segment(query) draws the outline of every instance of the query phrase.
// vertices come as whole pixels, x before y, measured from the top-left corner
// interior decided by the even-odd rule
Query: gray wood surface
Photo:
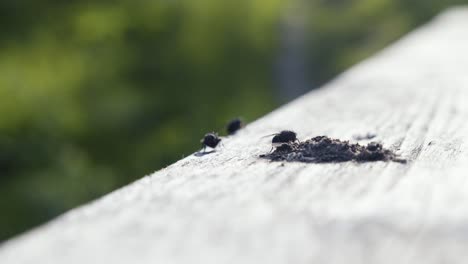
[[[250,124],[237,135],[224,140],[224,145],[215,153],[201,157],[191,156],[89,204],[73,210],[47,224],[7,242],[0,247],[0,264],[33,263],[270,263],[468,263],[468,9],[458,8],[444,13],[433,21],[366,61],[354,67],[321,89],[310,93]],[[274,163],[259,159],[258,155],[270,150],[269,139],[260,137],[283,129],[297,130],[300,140],[321,134],[352,141],[354,136],[371,132],[377,135],[375,139],[410,161],[406,164],[391,162],[326,164]]]

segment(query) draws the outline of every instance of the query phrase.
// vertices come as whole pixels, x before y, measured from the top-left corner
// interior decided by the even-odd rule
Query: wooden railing
[[[349,70],[321,89],[312,92],[252,123],[233,136],[223,139],[223,144],[213,154],[186,157],[170,166],[89,204],[73,210],[43,226],[4,243],[0,248],[0,263],[68,263],[278,263],[468,263],[468,9],[458,8],[447,12],[378,54]],[[296,130],[300,141],[320,135],[366,144],[370,141],[365,135],[376,135],[373,139],[405,159],[406,163],[388,161],[325,163],[273,162],[258,157],[271,149],[270,139],[261,137],[284,129]]]

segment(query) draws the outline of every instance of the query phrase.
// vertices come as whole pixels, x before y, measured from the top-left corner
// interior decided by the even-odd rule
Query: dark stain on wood
[[[359,141],[364,140],[369,140],[375,138],[377,135],[375,133],[369,132],[365,134],[361,134],[355,135],[353,137],[354,139]]]

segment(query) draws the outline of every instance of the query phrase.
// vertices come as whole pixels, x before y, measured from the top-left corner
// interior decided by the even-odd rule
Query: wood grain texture
[[[308,94],[254,122],[234,136],[224,140],[224,146],[215,153],[201,157],[190,156],[170,166],[94,202],[71,211],[45,225],[5,243],[0,248],[0,263],[58,263],[296,263],[468,263],[468,14],[468,9],[460,8],[450,10],[372,58],[354,67],[321,89]],[[273,163],[257,157],[270,150],[269,140],[261,137],[282,129],[294,129],[300,139],[321,135],[352,140],[354,135],[376,133],[378,141],[410,161],[406,164],[390,162],[325,164]]]

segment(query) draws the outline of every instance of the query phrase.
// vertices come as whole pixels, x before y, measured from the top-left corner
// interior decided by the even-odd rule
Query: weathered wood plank
[[[446,13],[379,54],[348,71],[322,89],[308,94],[249,125],[237,135],[224,141],[224,146],[215,153],[201,157],[191,156],[88,205],[78,208],[47,224],[2,245],[0,249],[0,263],[291,263],[468,263],[468,255],[468,49],[468,9],[458,8]],[[352,140],[354,134],[376,133],[376,139],[409,160],[407,164],[387,162],[326,164],[274,163],[259,159],[258,155],[270,150],[269,141],[260,137],[286,128],[297,131],[300,139],[321,135]]]

